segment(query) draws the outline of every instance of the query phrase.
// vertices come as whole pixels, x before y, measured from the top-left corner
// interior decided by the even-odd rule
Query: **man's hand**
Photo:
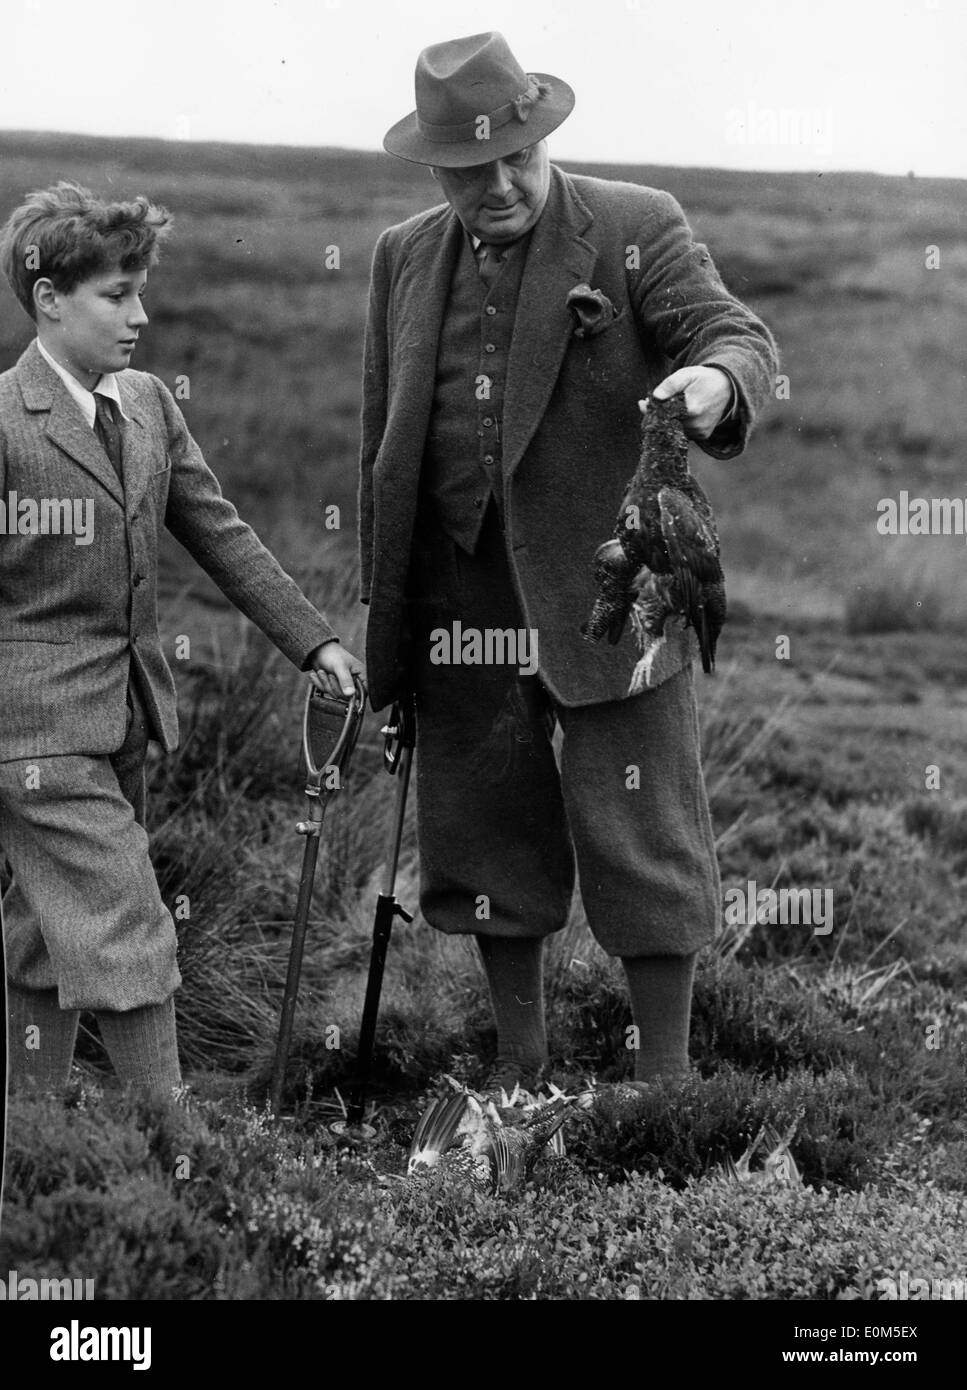
[[[717,367],[693,366],[677,370],[662,381],[652,393],[656,399],[663,400],[684,392],[686,407],[686,415],[682,423],[686,436],[695,440],[707,439],[730,407],[733,393],[732,383],[727,373]],[[638,402],[643,414],[645,402]]]
[[[350,698],[354,693],[353,675],[362,677],[364,669],[362,663],[341,645],[338,640],[331,640],[321,645],[312,652],[309,659],[310,667],[309,678],[322,693],[336,697],[342,694]]]

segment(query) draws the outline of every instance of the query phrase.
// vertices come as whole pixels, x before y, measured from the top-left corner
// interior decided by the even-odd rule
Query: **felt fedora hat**
[[[562,123],[574,106],[574,92],[563,80],[545,73],[524,73],[501,33],[487,32],[430,46],[420,53],[415,72],[416,110],[392,127],[383,140],[385,151],[412,162],[455,169],[498,160],[542,139]]]

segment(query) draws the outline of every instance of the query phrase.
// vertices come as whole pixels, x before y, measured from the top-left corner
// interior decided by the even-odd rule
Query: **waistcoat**
[[[468,236],[464,236],[452,279],[439,342],[434,394],[421,471],[421,500],[430,500],[445,531],[469,554],[476,546],[491,493],[503,515],[501,466],[504,397],[508,359],[529,237],[515,244],[496,280],[488,289],[481,277]]]

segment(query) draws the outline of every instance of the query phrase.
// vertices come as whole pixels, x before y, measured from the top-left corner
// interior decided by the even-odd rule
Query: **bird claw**
[[[634,668],[628,694],[634,695],[640,693],[645,689],[651,687],[654,663],[660,651],[666,642],[666,637],[656,638],[650,638],[650,644]]]

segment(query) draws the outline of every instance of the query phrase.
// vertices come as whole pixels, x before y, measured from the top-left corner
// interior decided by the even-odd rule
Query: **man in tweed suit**
[[[109,206],[72,184],[35,193],[12,214],[0,238],[0,263],[23,307],[36,322],[38,335],[12,369],[0,375],[0,598],[0,847],[14,873],[3,903],[11,1077],[59,1087],[69,1075],[80,1009],[93,1010],[114,1069],[122,1081],[165,1092],[180,1083],[172,995],[179,983],[174,925],[152,872],[144,823],[144,759],[149,738],[172,751],[178,743],[175,691],[157,628],[157,552],[160,529],[166,525],[234,603],[321,689],[351,693],[359,664],[220,492],[169,391],[155,376],[127,369],[139,334],[148,321],[140,296],[170,218],[143,198]]]
[[[577,865],[588,921],[601,947],[624,962],[637,1034],[635,1077],[643,1085],[685,1074],[694,954],[715,932],[721,894],[701,767],[691,665],[696,649],[693,632],[670,632],[646,692],[626,698],[637,653],[629,635],[613,650],[589,646],[579,632],[593,604],[592,556],[611,531],[639,450],[639,397],[685,394],[687,432],[714,458],[740,454],[778,365],[771,334],[726,288],[671,195],[635,185],[569,175],[549,164],[545,138],[571,111],[574,93],[556,76],[523,72],[500,33],[485,33],[429,47],[415,69],[417,108],[385,136],[389,153],[431,167],[447,202],[384,232],[375,249],[365,354],[360,513],[363,600],[370,605],[366,662],[374,708],[411,686],[416,696],[421,905],[429,924],[445,932],[477,935],[499,1033],[495,1081],[534,1077],[547,1060],[541,969],[543,938],[565,924]],[[537,676],[522,674],[524,663],[481,657],[494,633],[517,633],[538,656]],[[550,740],[555,722],[563,733],[559,769]]]

